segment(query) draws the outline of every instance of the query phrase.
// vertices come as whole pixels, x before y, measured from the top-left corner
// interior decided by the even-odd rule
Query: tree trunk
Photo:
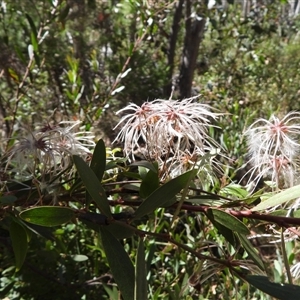
[[[203,38],[206,20],[205,18],[197,15],[194,17],[192,17],[191,10],[191,0],[186,0],[186,13],[185,34],[184,47],[182,57],[180,72],[179,83],[180,99],[191,97],[192,84],[195,70],[197,62],[197,58],[199,50],[200,43]]]
[[[164,89],[164,93],[168,98],[171,94],[172,88],[173,82],[172,82],[174,67],[174,61],[176,50],[176,45],[178,37],[178,34],[180,30],[180,23],[182,19],[183,13],[183,4],[185,0],[179,0],[176,4],[175,14],[174,15],[171,34],[170,37],[169,41],[168,58],[167,56],[169,69],[168,72],[168,82]]]

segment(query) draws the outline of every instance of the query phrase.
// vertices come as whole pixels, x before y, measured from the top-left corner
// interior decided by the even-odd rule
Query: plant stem
[[[284,229],[282,226],[281,231],[281,242],[282,254],[286,271],[289,284],[293,284],[292,276],[290,270],[288,259],[285,246],[284,233],[283,235]]]

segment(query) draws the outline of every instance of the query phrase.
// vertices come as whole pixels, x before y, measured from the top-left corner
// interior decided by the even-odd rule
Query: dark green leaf
[[[59,16],[59,18],[58,18],[60,22],[64,25],[67,17],[69,13],[70,9],[70,7],[67,3],[66,6],[61,9]]]
[[[103,176],[106,166],[106,150],[105,145],[102,139],[100,139],[97,144],[94,150],[91,162],[90,167],[93,171],[101,183]],[[87,191],[86,196],[86,204],[88,208],[91,202],[91,197]]]
[[[139,206],[134,215],[136,219],[137,219],[154,211],[156,208],[161,207],[166,203],[175,197],[175,195],[181,191],[186,185],[189,181],[191,176],[193,176],[195,173],[194,169],[181,175],[171,180],[157,189]]]
[[[73,156],[74,162],[75,164],[80,176],[87,190],[92,198],[96,203],[101,212],[102,213],[108,217],[112,217],[111,213],[109,203],[107,199],[105,191],[103,188],[96,175],[89,166],[85,163],[81,157],[75,155]]]
[[[125,177],[132,179],[142,180],[141,179],[141,178],[140,174],[132,172],[122,172],[121,171],[120,176]]]
[[[101,183],[101,181],[105,170],[106,164],[106,150],[104,142],[102,139],[100,139],[97,144],[94,150],[93,155],[90,166],[93,171]]]
[[[291,200],[295,199],[300,197],[300,185],[298,185],[293,187],[292,187],[285,190],[277,194],[258,204],[258,205],[251,209],[253,211],[257,211],[262,210],[279,205]]]
[[[128,238],[134,235],[135,231],[129,227],[125,226],[122,226],[121,222],[113,222],[107,226],[106,225],[106,229],[118,239]]]
[[[147,300],[148,298],[147,288],[146,267],[145,254],[144,243],[142,239],[140,237],[137,253],[135,271],[135,295],[134,299],[137,300]]]
[[[31,41],[34,51],[35,60],[36,60],[38,66],[40,66],[40,61],[38,55],[38,43],[37,30],[35,25],[31,17],[27,14],[25,14],[31,28]]]
[[[284,284],[274,283],[270,281],[267,277],[263,276],[249,275],[250,276],[246,276],[246,280],[252,285],[264,292],[275,298],[285,300],[294,300],[299,299],[300,291],[300,286],[288,284]]]
[[[48,240],[53,240],[54,242],[55,238],[51,228],[47,228],[43,226],[41,226],[24,221],[24,227],[25,225],[27,229],[37,235],[39,235],[43,237]]]
[[[249,256],[256,264],[261,270],[265,270],[263,262],[259,256],[257,251],[251,243],[247,238],[246,236],[237,233],[238,236],[246,252],[247,252]]]
[[[143,199],[147,198],[153,192],[159,187],[159,180],[158,173],[151,170],[149,170],[146,175],[142,181],[140,188],[140,197]]]
[[[16,267],[16,271],[20,270],[25,260],[27,252],[28,246],[27,235],[26,231],[23,226],[16,222],[12,220],[10,227],[10,236],[15,257]]]
[[[166,202],[163,203],[162,207],[166,208],[167,207],[171,206],[177,202],[177,199],[175,195],[173,198],[169,198]]]
[[[29,14],[28,16],[27,12],[25,15],[28,21],[32,31],[33,32],[35,37],[37,37],[37,30],[35,25],[34,22],[30,16]]]
[[[211,210],[208,210],[207,215],[207,216],[219,233],[223,235],[226,240],[234,247],[237,248],[238,244],[238,242],[232,230],[231,230],[227,227],[219,223],[215,220]]]
[[[120,290],[124,300],[130,300],[134,299],[134,285],[135,281],[134,268],[132,263],[127,253],[123,247],[117,239],[104,227],[100,227],[101,238],[103,247],[112,273],[115,280]]]
[[[42,226],[49,227],[58,226],[70,221],[71,219],[75,217],[75,214],[73,210],[69,208],[65,207],[49,206],[40,206],[42,207],[37,207],[28,209],[20,213],[20,217],[26,222]]]
[[[238,232],[238,233],[247,235],[251,233],[250,232],[246,225],[238,219],[235,217],[221,210],[217,209],[209,209],[209,210],[215,221],[219,223],[233,231]]]

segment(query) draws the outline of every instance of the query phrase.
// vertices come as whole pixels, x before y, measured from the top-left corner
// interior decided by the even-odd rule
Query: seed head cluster
[[[214,127],[211,122],[217,119],[218,114],[213,112],[210,106],[197,102],[197,98],[189,98],[181,101],[156,99],[152,102],[146,102],[140,106],[132,103],[119,111],[118,114],[125,114],[115,128],[121,128],[114,142],[118,141],[124,143],[124,150],[125,154],[131,161],[135,160],[137,156],[150,161],[157,161],[162,174],[168,177],[175,177],[188,170],[194,167],[204,158],[210,163],[220,147],[208,134],[209,126]],[[202,167],[207,167],[207,164],[202,163]]]
[[[28,133],[26,137],[19,137],[13,147],[7,152],[7,162],[6,169],[15,174],[15,176],[23,179],[30,178],[37,175],[50,175],[54,176],[70,167],[72,159],[71,158],[72,155],[78,155],[84,158],[91,154],[90,152],[90,148],[95,146],[94,140],[94,136],[91,132],[79,131],[77,129],[81,121],[64,121],[55,126],[47,125],[40,128],[33,132]]]
[[[298,157],[300,150],[300,146],[299,142],[300,138],[300,112],[289,112],[284,118],[280,119],[273,115],[269,120],[264,119],[260,119],[254,122],[248,129],[245,134],[247,139],[250,161],[248,162],[253,166],[248,173],[250,172],[250,179],[257,183],[262,177],[270,177],[273,182],[275,183],[277,188],[288,187],[294,185],[294,176],[298,168]]]

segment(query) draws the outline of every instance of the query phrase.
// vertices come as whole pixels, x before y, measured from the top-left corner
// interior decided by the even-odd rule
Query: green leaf
[[[34,22],[30,16],[29,14],[28,16],[27,12],[25,15],[27,19],[33,33],[34,33],[35,37],[37,37],[37,32],[36,27],[34,23]]]
[[[149,170],[147,168],[140,166],[138,166],[138,173],[141,179],[144,180]]]
[[[104,227],[100,227],[100,229],[102,244],[104,250],[112,273],[115,280],[120,290],[124,300],[130,300],[134,299],[134,285],[135,281],[134,268],[132,263],[127,253],[123,247],[117,239]]]
[[[154,211],[156,208],[161,207],[166,203],[175,197],[175,195],[181,191],[186,185],[189,182],[190,178],[196,171],[192,170],[181,175],[171,180],[157,189],[139,206],[134,215],[136,220],[137,219]]]
[[[129,165],[132,166],[140,166],[148,169],[152,171],[157,173],[158,172],[157,168],[157,164],[152,163],[148,161],[139,161],[135,162]]]
[[[269,213],[270,215],[275,216],[285,217],[300,218],[300,210],[289,210],[279,209],[281,210],[276,210]]]
[[[153,192],[158,188],[159,188],[159,180],[158,173],[151,170],[149,170],[146,175],[142,181],[140,188],[140,197],[143,199],[147,198]]]
[[[24,221],[23,223],[26,228],[31,232],[32,232],[37,235],[39,235],[45,238],[45,239],[54,241],[55,239],[54,235],[51,228],[47,228],[43,226],[41,226]]]
[[[106,165],[106,150],[104,142],[102,139],[100,139],[97,144],[94,150],[93,155],[90,166],[93,171],[101,183],[105,169]]]
[[[262,210],[279,205],[291,200],[295,199],[299,197],[300,197],[300,185],[299,185],[292,187],[281,192],[277,194],[258,204],[258,205],[251,209],[253,211],[258,211]]]
[[[16,271],[20,270],[25,260],[28,248],[28,244],[27,235],[26,231],[23,226],[16,222],[12,220],[9,231],[10,232],[10,236],[15,257],[16,267]]]
[[[67,4],[66,3],[65,7],[62,7],[64,8],[60,10],[62,11],[60,11],[58,20],[63,24],[64,27],[65,23],[65,22],[68,15],[71,7]]]
[[[91,162],[90,167],[97,177],[100,182],[102,181],[103,176],[106,166],[106,150],[105,145],[102,139],[100,139],[97,144],[94,150]],[[86,196],[86,204],[88,208],[91,202],[91,197],[87,191]]]
[[[147,288],[146,267],[145,254],[144,243],[142,239],[143,238],[140,238],[137,251],[136,263],[135,272],[135,292],[134,299],[137,300],[147,300],[148,298]]]
[[[117,223],[115,222],[113,222],[107,226],[105,228],[118,239],[128,238],[134,235],[135,234],[135,230],[132,228],[125,226],[121,226],[121,221]]]
[[[249,256],[256,264],[260,269],[264,271],[265,270],[263,262],[259,256],[257,251],[245,235],[239,234],[237,232],[237,235],[246,252],[247,252]]]
[[[28,14],[25,14],[26,17],[31,28],[31,39],[32,45],[34,49],[35,52],[39,51],[38,50],[37,32],[37,30],[33,20],[32,19]]]
[[[74,162],[75,164],[80,176],[86,188],[90,195],[97,205],[100,210],[102,214],[106,215],[108,217],[112,217],[108,200],[107,199],[105,191],[103,188],[96,175],[89,166],[85,163],[81,157],[75,155],[73,156]]]
[[[274,283],[270,281],[269,280],[266,276],[250,275],[245,277],[246,281],[260,290],[264,292],[277,299],[288,300],[292,300],[299,299],[300,291],[300,286],[290,284],[286,284]]]
[[[28,209],[20,213],[20,217],[26,222],[38,225],[47,227],[51,227],[58,226],[70,221],[71,219],[75,217],[75,212],[71,209],[66,207],[48,206],[40,206],[42,207],[37,207]]]
[[[217,209],[209,209],[209,210],[215,221],[219,223],[233,231],[238,232],[238,233],[247,235],[251,233],[250,232],[246,225],[238,219],[235,217],[221,210]]]
[[[225,194],[238,197],[239,199],[243,199],[247,197],[248,193],[246,190],[239,185],[235,184],[230,184],[222,188],[221,192]]]
[[[231,230],[227,227],[219,223],[215,220],[211,210],[209,210],[208,209],[207,216],[219,233],[223,235],[226,240],[234,247],[237,248],[239,244],[232,230]]]
[[[31,30],[31,43],[33,47],[35,56],[35,59],[38,66],[40,66],[40,60],[38,54],[38,47],[39,49],[38,43],[37,30],[35,25],[34,22],[30,16],[31,15],[25,14],[26,17],[30,26]]]
[[[286,217],[289,211],[288,210],[280,209],[279,210],[275,210],[269,213],[269,215],[275,216]],[[296,213],[298,212],[296,211],[292,211],[292,209],[290,213],[292,214],[289,216],[293,217],[297,217],[293,214]]]

